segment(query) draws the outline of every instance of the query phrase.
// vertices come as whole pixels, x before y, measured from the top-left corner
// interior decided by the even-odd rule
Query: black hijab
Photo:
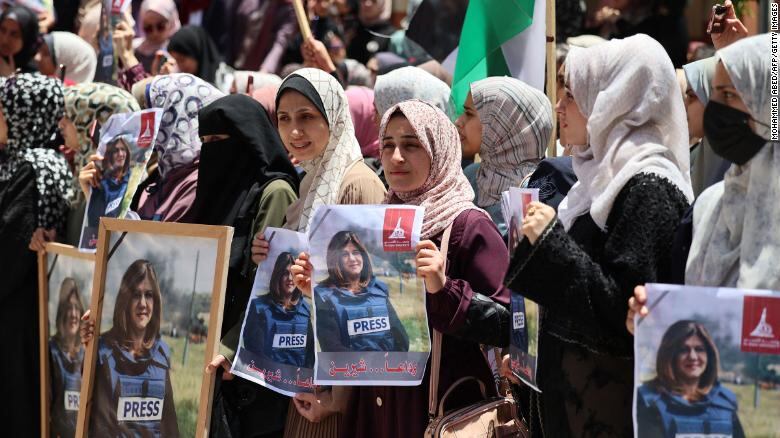
[[[198,117],[200,136],[226,134],[231,138],[202,144],[196,197],[193,208],[193,223],[237,226],[236,222],[242,215],[241,209],[247,198],[273,180],[280,179],[288,182],[297,193],[298,187],[298,178],[279,136],[262,105],[247,95],[235,94],[220,98],[201,110]],[[235,229],[236,234],[247,231]]]
[[[221,61],[221,58],[214,42],[205,30],[198,26],[188,25],[183,27],[172,36],[166,48],[170,51],[174,51],[196,59],[198,63],[198,69],[196,76],[210,83],[214,84],[217,70]]]
[[[25,6],[17,5],[9,8],[0,15],[0,22],[9,19],[15,21],[19,24],[22,35],[23,45],[21,51],[13,56],[16,68],[20,68],[23,73],[35,72],[37,69],[33,59],[40,45],[39,36],[39,25],[37,15],[31,10]]]

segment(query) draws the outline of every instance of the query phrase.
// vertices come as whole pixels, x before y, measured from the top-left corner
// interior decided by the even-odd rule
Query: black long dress
[[[635,176],[624,186],[614,203],[603,232],[587,213],[577,218],[567,233],[556,218],[532,247],[525,239],[512,258],[506,281],[508,287],[539,303],[542,307],[538,382],[543,392],[530,394],[532,436],[563,437],[632,436],[633,354],[633,339],[625,327],[627,304],[635,286],[651,282],[662,282],[669,278],[672,236],[688,204],[682,192],[665,178],[643,173]]]
[[[0,183],[0,264],[4,277],[0,285],[0,319],[6,332],[0,341],[0,348],[5,359],[0,362],[0,373],[3,377],[0,387],[0,393],[4,395],[4,409],[0,409],[0,422],[3,426],[3,436],[38,436],[39,432],[39,361],[37,311],[38,298],[37,287],[37,255],[27,248],[37,222],[37,207],[38,193],[35,173],[31,164],[26,163],[19,166],[11,179]]]

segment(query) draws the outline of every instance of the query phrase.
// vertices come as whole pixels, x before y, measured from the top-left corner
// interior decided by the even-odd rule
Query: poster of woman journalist
[[[97,183],[91,189],[83,224],[79,247],[83,250],[94,251],[97,246],[97,231],[101,217],[124,218],[137,188],[147,175],[146,164],[152,152],[152,145],[160,126],[162,109],[150,109],[138,112],[117,114],[111,117],[102,128],[97,153],[102,159],[97,166],[100,170]]]
[[[780,293],[769,291],[649,284],[647,288],[648,316],[635,319],[634,354],[635,358],[634,437],[714,436],[739,438],[776,436],[780,428],[780,382],[777,371],[780,366]]]
[[[511,309],[512,314],[509,352],[510,356],[510,367],[514,375],[536,391],[540,391],[537,384],[536,375],[538,359],[538,343],[540,308],[538,304],[524,297],[521,290],[511,292]],[[508,245],[511,256],[524,238],[522,231],[522,225],[528,205],[532,202],[539,200],[539,189],[525,189],[513,187],[508,191],[505,214],[509,216],[506,221],[509,225],[508,234]]]
[[[270,247],[268,259],[258,267],[251,296],[246,310],[237,352],[231,369],[232,373],[288,396],[292,396],[296,393],[313,391],[314,342],[311,297],[306,296],[295,286],[290,269],[299,253],[308,252],[308,242],[305,234],[278,228],[267,228],[264,233]]]
[[[422,379],[430,350],[430,344],[425,301],[425,291],[421,280],[416,277],[414,248],[418,244],[423,215],[423,208],[402,206],[323,206],[316,211],[309,233],[313,271],[316,347],[315,384],[365,385],[418,385]]]

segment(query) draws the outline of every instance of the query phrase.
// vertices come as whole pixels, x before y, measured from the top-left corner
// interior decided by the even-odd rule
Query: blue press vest
[[[388,286],[374,277],[361,293],[355,294],[345,289],[332,287],[332,288],[318,286],[316,290],[321,300],[332,305],[335,310],[339,328],[339,334],[342,345],[353,351],[397,351],[390,324]],[[329,334],[318,334],[319,338]]]
[[[52,382],[52,389],[61,389],[61,392],[57,391],[52,393],[51,408],[52,422],[59,433],[73,435],[75,434],[78,411],[78,400],[81,384],[81,365],[83,361],[84,352],[83,348],[79,350],[78,357],[73,361],[62,351],[54,340],[50,338],[49,342],[50,360],[51,366],[57,370],[57,375],[63,380],[59,382]],[[65,408],[70,405],[70,409]]]
[[[264,339],[264,349],[263,354],[268,358],[276,362],[301,367],[307,366],[305,362],[306,356],[306,344],[312,341],[307,338],[311,315],[309,306],[302,297],[293,309],[288,311],[271,299],[269,294],[253,300],[251,304],[257,316],[262,315],[265,324],[263,333]],[[276,346],[274,340],[278,341]]]
[[[512,328],[511,335],[511,341],[514,346],[523,351],[528,352],[528,330],[524,298],[520,295],[513,293],[511,295],[511,310],[512,314],[511,319]],[[516,318],[521,318],[522,322],[522,328],[516,327]],[[519,316],[520,313],[523,316]]]
[[[110,372],[110,390],[116,397],[114,405],[108,408],[116,410],[118,423],[139,435],[147,435],[160,436],[161,430],[162,415],[165,397],[166,379],[170,366],[170,353],[169,348],[159,337],[150,349],[150,356],[138,359],[134,358],[132,353],[126,351],[114,345],[107,345],[101,337],[99,344],[98,354],[101,365],[107,365]]]
[[[674,438],[679,434],[688,434],[730,436],[734,435],[734,417],[737,410],[737,399],[734,393],[717,382],[707,396],[702,400],[695,402],[689,402],[682,397],[665,391],[659,392],[652,384],[644,384],[638,390],[638,403],[643,403],[648,407],[655,407],[660,415],[663,425],[665,438]]]

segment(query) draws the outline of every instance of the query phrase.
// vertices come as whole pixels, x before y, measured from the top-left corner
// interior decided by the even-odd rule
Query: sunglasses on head
[[[167,26],[167,22],[159,22],[155,25],[149,25],[145,24],[143,25],[143,29],[145,33],[152,33],[156,28],[157,32],[162,32],[166,30]]]

